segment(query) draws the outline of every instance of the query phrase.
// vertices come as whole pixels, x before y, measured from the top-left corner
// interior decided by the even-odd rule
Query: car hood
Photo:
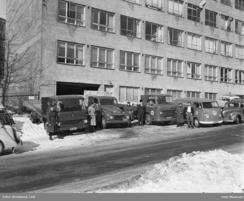
[[[224,108],[223,110],[223,114],[224,113],[232,112],[239,111],[239,108]]]
[[[175,110],[177,107],[177,105],[171,104],[167,105],[157,105],[156,107],[160,109],[169,110]]]
[[[105,105],[101,106],[102,109],[103,110],[110,113],[117,114],[125,114],[127,113],[123,111],[123,110],[116,106],[112,105]]]

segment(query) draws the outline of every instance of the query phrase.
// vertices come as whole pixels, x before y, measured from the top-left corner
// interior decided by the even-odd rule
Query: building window
[[[167,94],[169,95],[173,95],[172,96],[174,100],[182,97],[182,91],[178,90],[167,90]]]
[[[244,46],[236,45],[235,46],[235,52],[236,58],[240,59],[244,59]]]
[[[234,71],[236,72],[235,75],[235,83],[240,84],[244,84],[244,71],[238,70]]]
[[[162,1],[164,0],[146,0],[146,6],[150,8],[154,8],[159,10],[163,10],[163,8],[162,3],[163,5]]]
[[[140,38],[141,36],[141,21],[138,19],[131,18],[126,16],[121,16],[121,35],[125,35],[127,36]]]
[[[177,29],[169,28],[168,29],[168,44],[171,45],[181,47],[183,47],[183,31]]]
[[[146,40],[148,40],[158,42],[163,42],[163,26],[155,24],[150,22],[146,22]]]
[[[199,35],[198,35],[191,33],[187,33],[187,47],[190,49],[197,50],[201,51],[202,49],[202,37]]]
[[[85,7],[81,5],[72,2],[60,1],[59,0],[59,5],[58,20],[65,23],[72,24],[80,26],[85,26]]]
[[[194,79],[201,79],[201,64],[189,62],[187,62],[187,78]]]
[[[60,63],[67,64],[80,65],[84,65],[84,45],[72,43],[68,42],[58,41],[58,55],[57,62]]]
[[[168,59],[167,64],[167,75],[170,76],[179,77],[183,77],[183,61],[178,60]]]
[[[163,58],[154,56],[146,55],[145,58],[145,73],[152,74],[159,74],[159,75],[163,74]]]
[[[209,10],[205,10],[205,25],[211,26],[213,27],[217,27],[217,13]]]
[[[221,41],[221,55],[229,57],[232,57],[232,44],[224,41]]]
[[[188,91],[187,92],[187,97],[190,98],[200,98],[200,93],[202,92]]]
[[[184,1],[182,0],[169,0],[168,3],[168,11],[171,15],[172,14],[179,16],[183,16],[184,7],[183,4],[184,6]]]
[[[235,30],[237,34],[244,35],[244,22],[236,19],[235,22],[236,22],[235,25]]]
[[[159,94],[163,93],[162,92],[162,89],[146,88],[145,89],[145,95]]]
[[[218,81],[218,67],[209,65],[205,65],[205,80],[212,81]]]
[[[225,5],[230,6],[231,6],[231,0],[221,0],[220,2]]]
[[[206,92],[205,94],[205,98],[208,99],[216,100],[217,94],[218,93],[212,93]]]
[[[235,0],[235,8],[239,10],[244,11],[244,0]]]
[[[141,0],[122,0],[124,1],[131,2],[129,3],[141,4]]]
[[[232,83],[232,69],[226,68],[221,67],[220,70],[220,81],[226,83]]]
[[[118,89],[120,90],[119,93],[120,101],[138,101],[139,99],[139,88],[131,87],[126,87],[122,86]]]
[[[120,51],[120,70],[130,71],[135,72],[140,72],[140,54],[138,53],[128,52]]]
[[[101,47],[96,47],[92,46],[91,51],[91,66],[94,67],[102,68],[113,69],[114,67],[114,51],[113,49],[109,49]]]
[[[232,25],[233,19],[233,18],[228,16],[222,15],[220,17],[220,28],[227,31],[233,31]]]
[[[95,29],[103,31],[111,32],[115,32],[114,21],[114,16],[116,16],[112,13],[95,9],[92,9],[92,28]]]
[[[218,45],[218,40],[212,38],[206,37],[205,38],[205,52],[216,54],[218,53],[218,47],[217,49]]]
[[[191,20],[196,22],[200,22],[200,11],[201,11],[199,7],[192,4],[188,3],[188,13],[187,17],[188,15],[188,20]]]

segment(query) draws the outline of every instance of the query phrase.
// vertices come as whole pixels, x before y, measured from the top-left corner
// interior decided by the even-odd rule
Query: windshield
[[[229,103],[227,106],[229,107],[238,108],[239,107],[239,103]]]
[[[56,105],[55,110],[58,111],[62,112],[63,111],[75,111],[84,110],[85,104],[84,99],[63,99],[65,100],[58,101],[58,103]]]
[[[112,105],[117,104],[117,100],[113,98],[107,98],[105,99],[100,99],[100,105]]]
[[[219,106],[217,102],[215,101],[213,102],[204,102],[202,103],[203,107],[203,108],[207,109],[212,108],[219,108]]]
[[[173,97],[169,96],[161,96],[159,97],[158,98],[158,104],[166,104],[173,103]]]
[[[0,114],[0,122],[4,125],[11,125],[11,121],[9,115],[7,114]]]

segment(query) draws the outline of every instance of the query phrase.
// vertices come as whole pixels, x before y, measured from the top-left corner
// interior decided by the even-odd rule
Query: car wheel
[[[102,125],[103,129],[106,129],[108,127],[106,119],[103,117],[102,118]]]
[[[236,124],[240,124],[240,117],[238,116],[235,121]]]
[[[193,122],[195,127],[199,128],[200,127],[200,123],[198,119],[199,118],[194,118]]]
[[[0,157],[3,153],[4,149],[4,145],[0,140]]]
[[[145,122],[147,125],[151,125],[152,123],[152,119],[150,115],[148,114],[146,114]]]

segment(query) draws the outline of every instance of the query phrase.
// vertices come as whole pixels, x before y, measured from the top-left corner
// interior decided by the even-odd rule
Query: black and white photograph
[[[244,0],[0,0],[0,201],[13,200],[96,200],[210,200],[244,200]],[[124,196],[139,196],[134,198]]]

